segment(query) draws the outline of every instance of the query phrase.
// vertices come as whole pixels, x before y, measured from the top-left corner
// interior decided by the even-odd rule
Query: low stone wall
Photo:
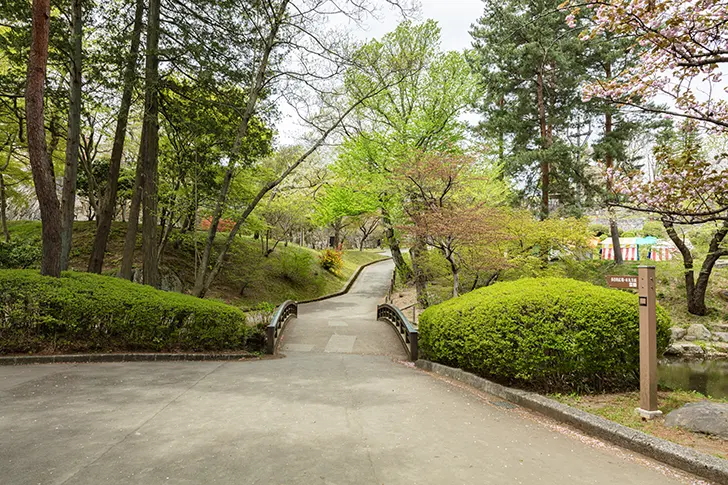
[[[671,327],[671,344],[665,352],[665,356],[669,358],[685,360],[702,360],[707,359],[724,360],[728,360],[728,324],[716,324],[712,325],[712,331],[702,324],[692,324],[688,328],[676,327]]]

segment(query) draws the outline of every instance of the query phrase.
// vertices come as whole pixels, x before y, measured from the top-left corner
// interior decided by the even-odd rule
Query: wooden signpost
[[[654,419],[662,414],[657,407],[657,360],[656,337],[656,307],[655,266],[638,266],[638,276],[607,276],[607,283],[609,287],[633,289],[638,290],[639,306],[640,370],[640,407],[636,410],[643,419]]]

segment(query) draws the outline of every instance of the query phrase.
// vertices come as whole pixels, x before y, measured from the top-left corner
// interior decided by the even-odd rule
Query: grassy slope
[[[302,300],[321,296],[341,290],[349,278],[361,264],[384,258],[376,251],[346,251],[344,255],[344,267],[340,275],[336,276],[322,269],[316,260],[319,252],[292,244],[286,247],[281,243],[267,259],[262,255],[259,241],[244,236],[238,238],[231,249],[227,263],[207,297],[245,308],[258,306],[266,302],[276,305],[287,299]],[[195,273],[195,237],[199,254],[202,250],[207,232],[198,232],[195,236],[189,235],[168,243],[161,265],[179,277],[186,292],[193,286]],[[69,269],[85,271],[94,237],[95,226],[93,222],[77,222],[74,226],[74,238]],[[114,274],[120,265],[126,224],[114,223],[105,260],[104,274]],[[27,222],[10,222],[10,230],[13,238],[40,238],[40,222]],[[139,235],[137,242],[136,261],[135,266],[141,266],[141,240]],[[227,236],[226,232],[218,235],[215,246],[220,247]],[[245,286],[242,296],[239,291]]]

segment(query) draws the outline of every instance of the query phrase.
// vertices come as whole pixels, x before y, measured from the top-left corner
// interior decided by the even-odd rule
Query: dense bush
[[[16,269],[19,268],[24,269],[36,265],[40,261],[42,252],[41,245],[39,241],[32,239],[13,239],[9,242],[0,241],[0,268]]]
[[[565,278],[540,278],[501,283],[477,290],[428,309],[419,318],[420,349],[425,358],[448,365],[458,367],[501,382],[550,391],[597,391],[631,389],[639,385],[639,356],[638,299],[636,295],[623,291],[604,288]],[[657,344],[660,355],[669,343],[669,318],[664,310],[658,306]]]
[[[277,275],[295,285],[304,285],[310,282],[310,277],[312,266],[314,263],[313,257],[310,253],[303,251],[294,251],[287,248],[280,253],[276,271]]]
[[[58,351],[199,351],[244,349],[257,331],[246,325],[245,314],[239,309],[220,303],[171,292],[165,292],[116,278],[83,273],[66,272],[61,279],[40,276],[35,270],[1,270],[0,275],[0,353]]]
[[[325,270],[329,271],[334,274],[338,275],[343,267],[343,251],[329,248],[322,251],[319,257],[319,261],[321,265]]]

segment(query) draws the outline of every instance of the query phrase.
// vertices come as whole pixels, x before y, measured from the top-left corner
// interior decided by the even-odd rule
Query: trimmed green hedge
[[[639,315],[637,295],[564,278],[528,278],[482,288],[428,309],[420,316],[419,331],[420,350],[427,359],[466,370],[504,383],[551,391],[598,391],[635,389],[639,384]],[[669,316],[659,305],[657,311],[657,352],[662,355],[669,342]]]
[[[246,325],[245,314],[237,308],[217,302],[200,299],[182,294],[162,291],[116,278],[85,273],[64,272],[61,279],[41,276],[34,270],[0,270],[0,353],[33,352],[139,351],[207,351],[238,350],[249,347],[253,340],[259,341],[257,330]]]

